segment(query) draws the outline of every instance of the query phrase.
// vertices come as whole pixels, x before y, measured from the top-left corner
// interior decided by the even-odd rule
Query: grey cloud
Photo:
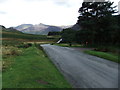
[[[31,2],[40,1],[38,2],[45,1],[47,0],[25,0],[24,1]]]
[[[118,10],[119,12],[118,13],[120,14],[120,0],[118,3]]]
[[[60,1],[55,1],[56,4],[62,5],[66,5],[67,3],[68,2]]]
[[[69,0],[63,1],[64,0],[58,1],[53,0],[55,4],[63,6],[70,7],[71,5],[69,2]]]
[[[69,0],[25,0],[23,1],[32,2],[36,2],[34,1],[41,2],[45,2],[49,1],[54,3],[60,6],[64,6],[68,7],[72,6],[69,4]]]
[[[9,0],[0,0],[0,4],[1,3],[8,1]]]
[[[0,14],[6,14],[6,12],[2,11],[0,11]]]

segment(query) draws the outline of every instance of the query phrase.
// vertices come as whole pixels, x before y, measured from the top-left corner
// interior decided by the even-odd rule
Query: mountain
[[[21,31],[28,28],[34,26],[31,24],[22,24],[16,27],[13,27],[16,29],[20,31]]]
[[[70,28],[77,31],[82,29],[81,28],[77,23]]]
[[[23,33],[19,31],[13,28],[13,27],[8,28],[4,27],[6,26],[0,25],[0,30],[2,30],[2,32],[9,32],[13,33],[11,32],[18,33]]]
[[[1,25],[0,26],[0,31],[6,30],[5,26]]]
[[[62,31],[62,28],[57,26],[46,25],[41,23],[39,24],[34,25],[30,24],[23,24],[16,27],[13,27],[16,29],[24,33],[33,34],[47,35],[49,32],[54,32],[52,31],[57,32]]]
[[[57,26],[63,29],[69,28],[73,27],[73,25],[70,25],[66,26]]]

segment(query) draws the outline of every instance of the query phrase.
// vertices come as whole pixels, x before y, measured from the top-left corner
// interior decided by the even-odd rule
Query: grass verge
[[[52,44],[55,45],[65,47],[82,47],[82,45],[78,44],[72,44],[72,46],[68,45],[70,44],[64,43],[59,43],[61,44],[54,43],[56,44]]]
[[[88,50],[83,52],[85,52],[85,53],[96,56],[106,59],[112,61],[119,63],[120,63],[120,61],[118,57],[120,56],[116,55],[110,53],[97,51]]]
[[[85,48],[96,48],[97,50],[101,50],[101,51],[97,51],[89,50],[84,51],[85,53],[100,57],[105,59],[110,60],[115,62],[120,63],[119,56],[120,58],[120,56],[118,52],[119,52],[119,48],[115,46],[103,46],[91,45],[85,46],[87,45],[73,44],[72,46],[68,46],[70,45],[66,43],[62,43],[58,44],[53,44],[56,45],[64,47],[72,47]],[[102,50],[106,50],[106,52],[103,52]]]
[[[2,76],[3,82],[3,88],[71,88],[71,87],[68,82],[64,79],[63,75],[61,74],[47,57],[45,57],[44,53],[33,45],[33,46],[28,48],[22,49],[22,54],[18,56],[14,56],[7,58],[9,62],[12,62],[12,64],[4,71]]]

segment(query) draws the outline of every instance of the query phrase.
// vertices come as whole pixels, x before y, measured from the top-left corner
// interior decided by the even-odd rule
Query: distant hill
[[[66,26],[57,26],[63,29],[70,28],[74,26],[75,25],[70,25]]]
[[[48,35],[49,32],[57,32],[62,31],[62,29],[66,27],[67,29],[67,26],[62,27],[64,26],[59,27],[61,26],[56,26],[46,25],[41,23],[39,24],[34,25],[30,24],[23,24],[16,27],[13,27],[16,29],[24,33],[33,34],[47,35]],[[68,27],[70,27],[69,25]]]
[[[6,28],[2,25],[0,25],[0,31],[6,30]]]
[[[21,31],[28,28],[34,26],[31,24],[22,24],[16,27],[13,27],[16,29],[20,31]]]
[[[6,26],[0,25],[0,31],[1,29],[4,34],[5,32],[8,33],[6,32],[13,33],[11,32],[18,33],[23,33],[19,31],[13,28],[13,27],[8,28],[4,27]]]
[[[19,39],[24,40],[22,39],[26,40],[30,40],[28,41],[33,40],[45,40],[43,41],[47,40],[51,41],[49,40],[56,40],[56,38],[47,37],[46,35],[40,35],[26,34],[21,32],[11,27],[9,28],[3,27],[5,26],[0,25],[0,31],[3,31],[1,32],[0,33],[1,35],[2,33],[2,39],[6,38],[4,39],[11,39],[9,38],[15,39]],[[0,36],[0,38],[1,38],[1,37]]]
[[[77,23],[71,27],[72,29],[77,31],[82,29],[81,28]]]

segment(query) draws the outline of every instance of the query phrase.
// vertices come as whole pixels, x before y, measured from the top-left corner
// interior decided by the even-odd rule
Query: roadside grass
[[[34,46],[32,46],[28,48],[19,48],[20,51],[21,49],[21,54],[17,56],[16,55],[10,56],[4,59],[3,58],[3,62],[5,59],[6,63],[4,63],[8,65],[8,66],[3,72],[2,79],[3,83],[2,81],[3,88],[71,88],[71,85],[67,82],[63,76],[58,70],[52,62],[46,57],[44,53],[33,45]]]
[[[35,44],[43,44],[56,42],[59,38],[61,36],[55,36],[37,35],[27,34],[16,32],[7,31],[3,31],[2,34],[2,38],[0,38],[2,41],[2,63],[2,81],[3,88],[72,88],[70,84],[66,81],[64,77],[59,71],[56,67],[50,60],[47,56],[43,51],[42,48],[39,48],[34,45]],[[32,47],[31,45],[32,43]]]
[[[119,63],[120,63],[119,57],[120,57],[119,51],[119,47],[117,46],[112,46],[108,45],[110,46],[106,45],[107,46],[100,45],[102,46],[94,45],[89,45],[85,46],[87,45],[76,44],[72,44],[72,46],[68,46],[70,45],[68,43],[64,43],[56,44],[56,43],[52,45],[56,45],[64,47],[70,47],[83,48],[93,48],[97,50],[98,51],[92,50],[88,50],[84,51],[85,53],[96,56],[109,60]]]
[[[82,45],[78,44],[72,44],[72,46],[68,45],[70,44],[64,43],[58,43],[60,44],[55,43],[55,44],[52,45],[56,45],[64,47],[82,47]]]
[[[102,50],[100,49],[106,49],[111,52],[115,53],[119,51],[120,47],[119,49],[119,46],[109,45],[85,45],[84,43],[84,45],[76,43],[73,43],[72,46],[69,45],[69,43],[62,43],[56,44],[58,43],[53,43],[53,45],[56,45],[64,47],[73,47],[84,48],[94,48]]]
[[[86,50],[88,51],[84,51],[85,53],[96,56],[106,59],[112,61],[119,63],[120,63],[120,61],[118,57],[120,57],[119,55],[114,54],[106,52],[102,52],[98,51]]]

